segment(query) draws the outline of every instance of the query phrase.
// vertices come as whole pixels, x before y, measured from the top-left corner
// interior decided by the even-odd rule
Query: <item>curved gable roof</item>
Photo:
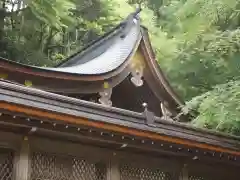
[[[108,73],[113,71],[121,66],[126,60],[138,44],[141,35],[140,32],[140,22],[132,19],[128,22],[130,26],[128,32],[124,36],[124,32],[120,31],[101,43],[100,43],[91,51],[87,53],[83,53],[78,54],[71,59],[69,63],[65,62],[65,66],[63,66],[52,68],[44,68],[44,69],[61,72],[78,74],[81,75],[98,75]]]
[[[41,76],[51,76],[50,73],[65,73],[70,76],[73,75],[93,76],[98,75],[106,75],[122,67],[134,52],[139,43],[141,38],[140,25],[140,21],[136,17],[136,12],[131,14],[122,22],[118,26],[114,28],[109,32],[108,32],[99,39],[95,41],[88,45],[79,52],[75,54],[68,58],[56,67],[51,68],[31,66],[22,64],[1,58],[1,64],[9,65],[18,70],[20,68],[26,68],[26,74],[29,67],[32,73],[36,72],[49,73]],[[106,80],[106,77],[101,78]],[[112,74],[108,76],[113,76]],[[61,76],[56,76],[57,78]]]
[[[136,51],[140,50],[144,57],[144,64],[146,65],[143,76],[145,80],[160,102],[168,102],[169,106],[175,116],[179,112],[178,107],[184,104],[171,87],[164,75],[157,62],[149,39],[147,29],[142,27],[141,26],[139,18],[137,16],[141,9],[138,9],[137,11],[131,14],[122,22],[118,26],[114,28],[99,39],[86,46],[82,51],[73,55],[57,66],[52,68],[48,68],[25,65],[4,59],[0,59],[0,72],[9,74],[9,80],[15,81],[19,83],[24,83],[25,79],[32,80],[35,87],[48,91],[62,93],[94,93],[102,91],[103,85],[106,81],[110,83],[110,87],[112,88],[122,82],[131,72],[130,62]]]

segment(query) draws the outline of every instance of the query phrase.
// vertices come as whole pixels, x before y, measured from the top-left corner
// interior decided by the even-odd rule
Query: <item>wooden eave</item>
[[[22,64],[12,61],[2,58],[0,58],[0,64],[1,72],[3,73],[5,72],[10,74],[13,73],[18,73],[23,75],[40,77],[45,78],[50,78],[54,80],[58,80],[57,79],[61,80],[80,81],[99,81],[108,79],[115,76],[125,68],[127,64],[127,61],[123,64],[115,71],[107,73],[103,75],[78,75],[79,74],[61,72],[51,71],[36,67]]]
[[[137,12],[131,14],[115,28],[105,34],[97,40],[84,47],[81,51],[76,53],[65,60],[57,66],[53,68],[49,68],[32,66],[19,63],[9,60],[0,57],[0,67],[1,73],[19,73],[30,76],[44,78],[49,78],[57,80],[79,81],[90,82],[101,81],[109,79],[114,77],[121,73],[128,65],[130,60],[135,53],[139,45],[141,38],[140,25],[140,21],[135,18]],[[80,66],[95,60],[94,58],[97,58],[108,51],[111,56],[118,52],[119,49],[114,48],[115,52],[111,52],[111,47],[117,44],[120,49],[122,43],[123,49],[128,49],[128,52],[120,52],[122,56],[127,57],[124,59],[120,57],[117,61],[118,66],[114,66],[110,68],[112,70],[101,72],[103,71],[96,72],[88,66],[88,73],[81,72],[81,70],[77,70],[72,67]],[[94,52],[99,55],[91,55],[97,47],[101,49],[100,52]],[[124,44],[124,40],[129,38],[134,40],[132,41],[130,46],[128,40]],[[72,72],[62,70],[65,68],[69,68],[73,70]],[[104,59],[100,57],[100,60],[111,61],[111,59]],[[104,69],[109,67],[101,67]],[[85,56],[89,57],[86,60]],[[58,70],[59,67],[61,70]],[[106,48],[102,48],[102,46]]]
[[[162,102],[165,101],[168,103],[170,109],[169,109],[173,114],[175,116],[180,112],[180,108],[184,105],[184,103],[181,99],[175,92],[168,81],[158,63],[152,47],[150,42],[149,35],[146,28],[142,27],[141,31],[142,33],[142,39],[140,45],[141,52],[142,52],[146,60],[145,61],[147,66],[145,76],[144,76],[151,89],[159,100]],[[187,119],[187,117],[184,118]]]
[[[24,85],[25,81],[29,81],[31,82],[33,87],[47,91],[62,94],[62,93],[71,94],[87,94],[96,93],[102,91],[104,82],[109,82],[110,86],[113,87],[117,85],[121,82],[129,75],[129,71],[128,68],[123,69],[123,71],[115,76],[111,77],[108,79],[96,79],[91,81],[87,81],[77,80],[75,80],[82,77],[76,76],[75,77],[76,79],[70,77],[67,75],[63,75],[67,78],[66,79],[62,78],[56,74],[52,73],[51,77],[38,76],[40,75],[34,72],[27,74],[28,71],[21,67],[19,72],[15,66],[8,69],[9,66],[5,64],[0,60],[0,70],[1,74],[5,75],[5,73],[8,77],[4,80],[11,81],[14,83]],[[31,68],[29,68],[29,71],[31,72]]]
[[[146,112],[144,113],[137,113],[120,109],[107,107],[97,104],[46,92],[37,89],[25,87],[0,81],[0,111],[9,115],[28,118],[36,120],[41,127],[40,121],[45,121],[51,124],[55,123],[59,124],[63,124],[76,129],[82,126],[100,130],[103,132],[121,134],[127,137],[132,137],[140,139],[147,145],[153,143],[157,145],[161,148],[160,144],[165,143],[169,144],[170,149],[172,148],[181,147],[181,151],[186,151],[186,153],[197,154],[207,154],[213,157],[226,158],[235,163],[240,163],[240,153],[239,149],[240,145],[239,137],[229,136],[191,127],[181,123],[165,121],[158,117],[152,116],[147,116]],[[10,123],[23,123],[13,121]],[[146,146],[151,149],[150,145]]]
[[[0,76],[4,76],[7,80],[22,84],[26,81],[31,81],[34,87],[48,91],[57,93],[76,94],[88,94],[102,92],[104,82],[109,82],[109,87],[113,88],[125,79],[129,75],[130,71],[129,62],[134,55],[139,45],[141,39],[140,26],[140,21],[135,19],[135,15],[138,11],[131,14],[122,22],[116,27],[96,41],[87,46],[81,51],[75,54],[58,66],[53,68],[38,67],[26,65],[2,58],[0,58]]]

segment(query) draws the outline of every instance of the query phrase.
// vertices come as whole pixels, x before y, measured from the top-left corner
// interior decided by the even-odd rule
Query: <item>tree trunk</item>
[[[51,43],[51,41],[53,37],[53,30],[50,26],[50,29],[48,37],[46,40],[43,50],[43,51],[48,57],[49,53],[48,55],[48,49]]]
[[[0,48],[1,52],[3,50],[5,46],[4,39],[4,22],[6,14],[6,0],[0,0]]]

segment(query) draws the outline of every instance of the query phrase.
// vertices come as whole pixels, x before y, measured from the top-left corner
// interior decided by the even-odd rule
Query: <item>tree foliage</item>
[[[0,45],[1,50],[0,55],[7,58],[20,62],[34,65],[47,66],[51,66],[56,64],[74,52],[77,51],[88,42],[96,38],[108,28],[110,27],[109,24],[113,24],[111,19],[107,14],[108,9],[107,5],[102,7],[104,1],[100,3],[98,0],[82,0],[78,1],[74,0],[30,0],[26,1],[22,0],[1,0],[1,8],[5,15],[0,17],[0,22],[4,22],[0,28]]]
[[[73,53],[80,50],[87,43],[95,39],[115,25],[121,20],[136,9],[137,6],[141,5],[143,9],[141,16],[142,22],[149,30],[151,39],[160,65],[165,72],[172,85],[184,100],[190,102],[183,108],[184,112],[194,109],[198,114],[191,123],[196,126],[209,128],[239,135],[240,121],[238,117],[239,104],[240,70],[239,72],[240,63],[239,59],[240,55],[240,0],[125,0],[31,0],[0,0],[0,55],[15,61],[34,65],[45,66],[53,66],[55,65]]]
[[[240,81],[231,81],[221,85],[217,85],[213,90],[196,97],[189,101],[183,111],[189,111],[189,109],[194,109],[201,113],[190,123],[193,125],[199,127],[211,129],[237,135],[240,135],[240,121],[239,117],[240,113]]]

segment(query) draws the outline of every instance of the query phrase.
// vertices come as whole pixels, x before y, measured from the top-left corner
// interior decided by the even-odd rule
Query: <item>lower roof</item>
[[[195,149],[203,150],[221,154],[225,153],[232,156],[240,161],[240,153],[239,149],[240,145],[239,137],[232,136],[201,129],[194,128],[182,123],[162,120],[162,119],[153,115],[148,111],[146,110],[142,113],[137,113],[112,107],[108,107],[98,104],[84,101],[77,99],[50,93],[40,90],[0,81],[0,111],[36,119],[47,119],[54,122],[63,123],[77,128],[80,124],[81,125],[104,130],[142,138],[148,141],[162,141]]]

